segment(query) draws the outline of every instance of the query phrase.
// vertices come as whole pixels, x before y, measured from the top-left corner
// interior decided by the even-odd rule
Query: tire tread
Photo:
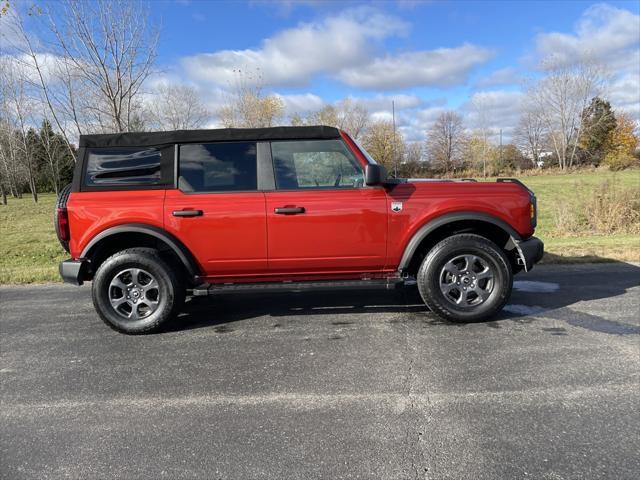
[[[510,264],[502,250],[492,241],[480,235],[468,233],[469,234],[457,234],[446,238],[438,243],[428,252],[423,261],[417,275],[417,284],[419,292],[425,303],[433,313],[446,320],[463,323],[481,321],[486,319],[501,310],[509,299],[513,277]],[[428,270],[430,265],[442,251],[453,248],[461,244],[470,245],[481,250],[495,258],[499,259],[506,274],[508,286],[507,291],[503,292],[501,300],[491,310],[475,316],[459,317],[435,298],[430,289],[429,275],[434,274]]]
[[[186,291],[177,274],[173,268],[159,256],[158,251],[152,248],[144,247],[132,247],[115,253],[109,257],[101,264],[96,273],[92,287],[92,296],[94,305],[102,321],[112,329],[121,333],[132,334],[144,334],[156,331],[171,321],[178,312],[184,303]],[[152,322],[143,327],[132,330],[125,329],[109,321],[108,317],[102,312],[96,297],[99,293],[96,286],[96,280],[100,275],[102,267],[112,268],[114,263],[117,259],[125,256],[134,258],[127,261],[135,261],[135,257],[142,258],[155,264],[160,267],[169,278],[173,292],[173,301],[171,307],[161,314]]]

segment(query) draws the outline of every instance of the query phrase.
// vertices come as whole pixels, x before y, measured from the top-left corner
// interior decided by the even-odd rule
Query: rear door
[[[228,142],[230,143],[186,144],[177,146],[177,162],[178,190],[167,190],[164,209],[165,229],[180,239],[193,254],[207,276],[223,277],[267,273],[267,242],[264,194],[258,190],[258,178],[257,155],[259,149],[268,148],[268,144],[252,142]]]
[[[368,187],[364,185],[363,167],[341,140],[315,140],[311,141],[275,141],[270,143],[275,175],[276,191],[266,193],[266,211],[268,227],[268,246],[269,270],[275,274],[326,274],[376,272],[384,267],[386,255],[387,221],[386,194],[383,187]]]

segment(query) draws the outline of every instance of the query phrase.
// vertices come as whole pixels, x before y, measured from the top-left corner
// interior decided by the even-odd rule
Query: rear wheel
[[[147,248],[134,248],[119,252],[106,259],[99,267],[92,284],[92,294],[94,306],[104,322],[112,328],[120,332],[132,334],[156,331],[166,324],[178,313],[184,302],[185,288],[179,282],[174,270],[165,261],[160,258],[156,250]]]
[[[436,245],[426,256],[418,273],[417,283],[422,298],[433,312],[445,319],[457,322],[468,322],[481,321],[491,317],[501,310],[510,297],[513,281],[513,276],[509,261],[499,247],[486,238],[471,234],[459,234],[445,239]]]

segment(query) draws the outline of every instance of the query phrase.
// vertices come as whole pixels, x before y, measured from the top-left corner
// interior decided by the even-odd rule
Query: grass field
[[[603,182],[608,182],[618,188],[640,188],[640,170],[629,170],[618,172],[603,171],[585,172],[570,174],[542,175],[519,177],[525,184],[535,192],[538,199],[538,226],[535,234],[545,242],[545,263],[575,263],[612,261],[616,260],[640,262],[640,236],[627,234],[601,235],[586,235],[570,236],[558,230],[553,217],[553,206],[561,202],[571,202],[595,192]]]
[[[539,219],[536,235],[544,240],[548,254],[544,262],[574,262],[619,260],[640,261],[640,235],[560,236],[554,225],[551,206],[568,197],[587,194],[602,182],[607,180],[621,186],[640,187],[640,170],[619,172],[590,172],[567,175],[547,175],[520,177],[538,195]],[[53,208],[56,200],[54,194],[42,194],[38,204],[34,204],[30,196],[25,195],[23,199],[9,199],[9,206],[0,206],[0,284],[58,281],[58,263],[67,256],[58,243],[53,226]]]

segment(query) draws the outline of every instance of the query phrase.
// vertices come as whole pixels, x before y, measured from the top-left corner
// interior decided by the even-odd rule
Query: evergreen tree
[[[601,163],[609,149],[609,140],[611,132],[616,128],[616,118],[609,102],[599,97],[594,97],[591,101],[588,107],[583,110],[581,118],[582,124],[582,133],[579,142],[580,153],[579,157],[582,163],[590,163],[597,166]]]

